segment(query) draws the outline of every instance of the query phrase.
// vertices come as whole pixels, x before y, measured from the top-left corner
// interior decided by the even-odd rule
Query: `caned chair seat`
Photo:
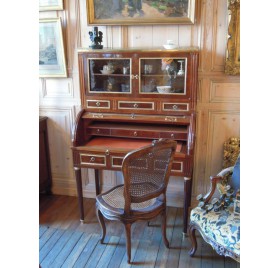
[[[124,185],[119,185],[121,186],[116,187],[110,191],[104,194],[99,196],[99,202],[103,203],[104,202],[112,208],[120,209],[124,211],[125,200],[124,197]],[[157,198],[153,198],[143,202],[137,203],[131,203],[131,209],[136,211],[137,210],[141,210],[151,208],[151,206],[153,210],[156,199]],[[101,200],[102,198],[103,202]]]
[[[240,216],[233,213],[234,208],[232,204],[230,207],[224,210],[217,212],[211,211],[207,212],[199,207],[194,208],[191,212],[190,218],[190,222],[195,224],[195,228],[199,231],[205,241],[210,244],[216,250],[218,254],[223,255],[229,256],[238,261],[240,257]]]

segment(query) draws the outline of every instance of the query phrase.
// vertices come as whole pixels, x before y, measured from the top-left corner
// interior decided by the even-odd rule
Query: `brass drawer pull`
[[[174,138],[174,134],[172,132],[171,137],[172,138]]]
[[[100,133],[100,129],[96,129],[98,130],[95,132]]]
[[[137,132],[136,131],[133,133],[135,137],[136,135],[137,137]]]
[[[96,106],[99,107],[100,106],[100,102],[96,102]]]
[[[107,149],[105,152],[106,155],[109,155],[110,153],[111,152]]]
[[[95,161],[95,157],[94,156],[90,158],[90,162],[94,162]]]
[[[173,109],[176,110],[178,109],[178,106],[177,105],[173,105]]]
[[[95,118],[103,118],[104,117],[103,114],[92,114],[92,117]]]
[[[166,116],[165,119],[165,121],[172,121],[173,122],[177,121],[177,118],[175,117]]]
[[[138,108],[138,104],[136,102],[134,105],[134,108]]]

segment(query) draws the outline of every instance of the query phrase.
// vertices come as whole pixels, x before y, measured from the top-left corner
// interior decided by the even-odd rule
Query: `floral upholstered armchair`
[[[210,244],[219,255],[228,256],[239,262],[240,262],[240,140],[237,138],[230,138],[224,145],[224,157],[223,170],[215,176],[210,177],[211,183],[210,191],[205,196],[199,195],[197,198],[200,202],[198,206],[191,211],[189,228],[188,231],[192,246],[189,252],[190,256],[192,256],[196,253],[197,245],[195,231],[198,230],[205,241]],[[211,199],[215,193],[216,187],[220,193],[220,197]]]

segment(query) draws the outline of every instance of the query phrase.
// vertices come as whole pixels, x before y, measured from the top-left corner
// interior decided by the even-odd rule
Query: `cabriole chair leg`
[[[101,212],[98,208],[97,206],[96,208],[96,214],[99,222],[102,228],[102,234],[100,240],[101,243],[105,242],[104,241],[104,240],[106,233],[106,228],[104,218]]]
[[[188,253],[190,253],[188,254],[192,257],[195,253],[197,249],[197,242],[195,233],[196,229],[195,229],[194,225],[189,224],[191,225],[189,225],[188,234],[191,241],[192,246]]]

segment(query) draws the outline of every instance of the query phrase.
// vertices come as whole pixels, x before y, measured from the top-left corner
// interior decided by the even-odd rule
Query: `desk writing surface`
[[[145,139],[141,139],[121,138],[101,137],[95,137],[83,146],[90,147],[99,148],[113,150],[113,149],[122,150],[122,149],[126,151],[128,150],[130,151],[141,148],[141,147],[150,145],[152,142],[152,140]],[[177,144],[176,152],[180,152],[182,147],[182,145],[179,141]]]

